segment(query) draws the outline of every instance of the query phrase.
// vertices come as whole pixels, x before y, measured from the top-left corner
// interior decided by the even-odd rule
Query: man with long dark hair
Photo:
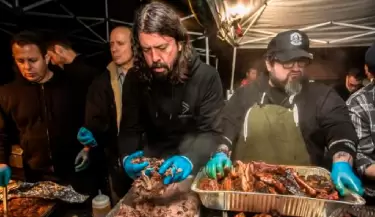
[[[133,82],[132,97],[127,98],[124,102],[127,106],[123,113],[120,131],[125,135],[128,131],[128,139],[138,129],[144,129],[138,133],[144,133],[146,142],[139,146],[140,141],[133,140],[133,142],[121,144],[138,150],[123,158],[123,165],[126,172],[130,177],[135,178],[150,163],[133,164],[132,159],[143,156],[162,158],[166,159],[158,172],[164,176],[164,184],[182,181],[195,172],[208,160],[211,153],[216,147],[214,139],[218,129],[217,116],[224,103],[221,81],[218,73],[214,68],[203,63],[193,49],[187,32],[181,23],[178,15],[169,7],[161,3],[154,2],[146,5],[137,12],[133,28],[134,50],[134,74],[139,75],[139,83]],[[165,172],[171,167],[172,174],[165,176]],[[136,122],[130,123],[136,117],[138,117]]]

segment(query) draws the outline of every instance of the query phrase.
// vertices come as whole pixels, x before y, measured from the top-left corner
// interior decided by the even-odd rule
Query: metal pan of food
[[[8,216],[15,217],[47,217],[54,211],[55,207],[55,202],[47,200],[36,198],[13,198],[8,201]],[[3,216],[3,208],[0,208],[0,216]]]
[[[192,190],[198,194],[204,206],[211,209],[246,212],[257,212],[261,213],[276,209],[281,215],[292,216],[305,216],[314,217],[329,216],[329,213],[340,207],[347,205],[365,205],[365,200],[361,197],[351,192],[343,198],[339,198],[330,181],[330,175],[329,171],[323,168],[316,167],[286,166],[271,165],[260,162],[253,162],[246,164],[238,162],[234,169],[226,174],[226,176],[220,183],[215,180],[209,180],[202,171],[198,173],[192,185]],[[281,173],[286,175],[284,176],[275,175]]]

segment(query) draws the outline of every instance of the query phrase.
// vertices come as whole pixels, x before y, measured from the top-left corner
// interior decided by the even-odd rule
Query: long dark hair
[[[178,15],[173,9],[164,4],[157,2],[153,2],[146,5],[137,11],[134,21],[133,30],[133,41],[134,63],[135,69],[139,71],[142,79],[146,81],[151,81],[153,76],[146,64],[139,41],[139,35],[141,32],[149,34],[152,33],[157,33],[164,36],[168,36],[174,38],[176,42],[181,44],[182,48],[178,55],[177,60],[169,77],[170,81],[173,83],[182,83],[189,77],[189,63],[192,59],[192,46],[189,40],[189,36],[187,31],[182,24]]]

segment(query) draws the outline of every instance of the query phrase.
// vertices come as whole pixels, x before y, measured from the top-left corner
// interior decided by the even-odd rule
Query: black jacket
[[[154,157],[165,158],[171,155],[176,154],[187,156],[193,163],[196,170],[208,160],[210,155],[217,147],[217,143],[214,139],[219,130],[219,124],[217,116],[224,105],[223,91],[221,81],[218,72],[212,67],[201,62],[198,56],[194,57],[190,64],[190,74],[188,79],[183,83],[172,85],[168,80],[162,81],[153,80],[149,83],[140,81],[136,82],[131,82],[131,96],[126,97],[124,102],[126,106],[124,106],[120,132],[125,135],[123,141],[127,141],[119,145],[133,151],[135,147],[140,147],[140,142],[135,139],[131,140],[131,135],[135,134],[141,130],[145,133],[145,141],[142,141],[146,154]]]
[[[296,103],[298,107],[299,115],[300,128],[313,164],[326,167],[331,166],[323,162],[325,150],[329,151],[327,157],[331,160],[333,155],[339,151],[344,151],[351,154],[354,159],[358,140],[345,103],[335,91],[335,90],[322,84],[305,82],[303,86],[301,93],[296,96]],[[263,76],[255,82],[238,89],[231,98],[226,106],[223,110],[223,118],[222,122],[223,128],[223,143],[229,145],[236,140],[243,125],[244,117],[249,108],[260,101],[263,92],[270,90],[267,76]],[[276,100],[272,101],[268,100],[268,103],[278,104],[285,100],[277,100],[288,96],[282,91],[276,91],[273,95]]]
[[[34,170],[43,171],[47,171],[49,167],[53,165],[57,175],[63,175],[74,171],[74,160],[77,153],[82,147],[78,143],[76,137],[77,131],[81,125],[79,115],[84,108],[77,107],[74,103],[74,96],[77,94],[71,89],[72,83],[67,77],[60,73],[54,73],[53,77],[47,82],[43,84],[32,83],[20,76],[13,82],[4,86],[0,87],[0,163],[8,163],[9,149],[11,141],[8,140],[9,135],[13,135],[17,131],[20,144],[23,150],[23,155],[25,167]]]

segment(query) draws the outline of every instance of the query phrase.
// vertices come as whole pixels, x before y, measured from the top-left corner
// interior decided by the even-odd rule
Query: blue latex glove
[[[83,148],[78,154],[76,157],[75,162],[75,171],[78,172],[85,170],[89,165],[90,164],[89,159],[89,149]]]
[[[343,196],[346,194],[345,190],[346,188],[360,195],[364,195],[364,190],[362,186],[362,184],[359,178],[353,173],[352,168],[348,162],[334,162],[332,168],[331,178],[336,188],[341,196]]]
[[[128,175],[130,177],[133,179],[135,179],[139,176],[140,176],[142,170],[144,170],[149,164],[149,162],[143,162],[139,164],[136,164],[132,163],[133,159],[143,157],[144,154],[143,151],[138,151],[128,156],[124,157],[123,162],[123,166],[125,170],[125,171]]]
[[[10,167],[4,164],[3,163],[0,167],[0,186],[3,187],[7,186],[9,183],[11,176],[11,171]]]
[[[183,156],[172,156],[172,157],[163,162],[163,163],[160,167],[158,172],[163,176],[167,171],[169,169],[171,169],[171,174],[167,176],[163,179],[163,183],[166,185],[176,182],[179,182],[185,180],[191,173],[193,168],[193,164],[192,163],[187,157]]]
[[[232,163],[228,156],[224,153],[222,152],[218,152],[220,153],[216,153],[208,162],[205,167],[205,172],[208,177],[214,179],[216,179],[218,174],[222,177],[224,177],[224,169],[226,168],[230,168],[232,167]]]
[[[91,131],[84,127],[81,127],[78,132],[77,137],[78,140],[82,145],[87,146],[93,147],[97,146],[97,143]]]

